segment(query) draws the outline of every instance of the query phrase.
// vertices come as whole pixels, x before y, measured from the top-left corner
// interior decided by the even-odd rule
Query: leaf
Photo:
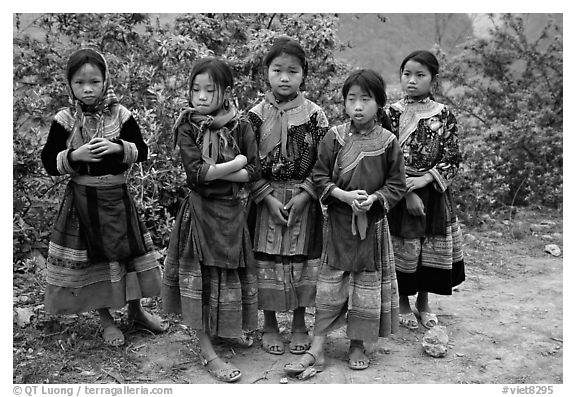
[[[15,320],[18,326],[22,328],[26,327],[30,323],[31,319],[34,315],[34,309],[30,307],[26,307],[22,308],[14,308],[14,314]]]

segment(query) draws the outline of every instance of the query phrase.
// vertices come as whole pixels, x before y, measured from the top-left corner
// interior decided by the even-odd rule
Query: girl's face
[[[349,90],[345,99],[345,107],[347,115],[349,116],[352,122],[358,130],[363,130],[372,128],[375,120],[378,109],[378,105],[374,97],[370,93],[365,91],[358,85],[352,85]]]
[[[104,85],[104,77],[97,66],[89,63],[83,65],[73,74],[70,82],[73,93],[76,99],[87,105],[95,105],[103,93]]]
[[[406,63],[402,72],[401,79],[401,85],[407,96],[417,99],[423,98],[429,95],[432,84],[437,76],[432,76],[428,68],[420,63],[409,59]]]
[[[208,73],[202,73],[195,76],[193,81],[191,95],[191,101],[192,105],[199,113],[207,115],[217,113],[221,111],[224,100],[224,94],[220,88],[213,81],[211,77]]]
[[[276,97],[282,101],[291,99],[299,90],[299,88],[303,81],[303,69],[299,59],[293,55],[281,54],[281,55],[273,59],[268,68],[268,79],[272,90]]]

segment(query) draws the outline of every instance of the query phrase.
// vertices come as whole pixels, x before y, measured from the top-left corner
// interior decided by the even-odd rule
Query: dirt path
[[[511,225],[499,224],[501,229],[488,223],[484,229],[466,232],[467,280],[450,296],[431,296],[432,309],[438,314],[440,323],[446,326],[450,339],[448,354],[443,358],[432,358],[423,351],[421,341],[426,330],[421,326],[416,332],[401,328],[398,333],[369,347],[370,367],[364,371],[353,371],[347,368],[348,343],[343,329],[329,335],[326,347],[328,366],[325,371],[305,381],[289,378],[289,383],[310,384],[401,384],[428,383],[451,384],[494,384],[507,383],[556,384],[563,383],[562,257],[555,257],[543,251],[544,246],[549,243],[562,244],[561,220],[537,233],[530,231],[531,219],[518,221],[520,233],[510,236]],[[53,319],[40,315],[27,329],[14,330],[14,383],[21,383],[196,383],[208,384],[216,382],[201,365],[196,340],[181,323],[173,322],[168,335],[152,336],[139,333],[127,333],[127,347],[117,350],[103,347],[97,335],[97,323],[93,316]],[[248,349],[219,346],[218,352],[239,367],[244,372],[240,384],[278,384],[283,376],[283,364],[297,357],[287,353],[281,356],[268,355],[260,347],[260,332],[256,331],[254,346]],[[287,344],[289,339],[289,317],[284,315],[280,322],[282,334]],[[313,316],[308,312],[307,321],[312,328]]]

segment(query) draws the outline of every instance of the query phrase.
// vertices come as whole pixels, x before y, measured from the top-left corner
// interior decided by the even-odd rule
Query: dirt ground
[[[473,229],[464,227],[467,280],[449,296],[431,295],[431,307],[438,315],[440,324],[446,326],[450,340],[448,354],[442,358],[433,358],[425,353],[421,345],[426,329],[421,326],[416,332],[400,327],[399,332],[368,347],[371,366],[363,371],[353,371],[347,368],[348,341],[343,328],[329,335],[326,347],[328,365],[325,371],[307,380],[288,378],[290,384],[563,384],[563,259],[544,251],[547,244],[555,244],[562,248],[562,213],[533,211],[521,211],[510,221],[485,217],[481,226]],[[14,273],[13,383],[97,383],[208,384],[217,383],[202,366],[195,337],[176,317],[170,317],[171,326],[167,334],[158,336],[126,330],[124,311],[115,313],[126,333],[126,345],[120,349],[102,345],[96,316],[90,313],[78,316],[49,316],[43,313],[40,275],[32,277],[27,273]],[[253,347],[244,349],[223,345],[217,347],[219,353],[243,371],[242,384],[279,384],[284,375],[282,365],[298,357],[287,352],[280,356],[267,354],[260,347],[261,331],[257,330],[254,335],[256,341]],[[289,343],[289,315],[281,315],[280,324],[284,340]],[[150,310],[156,310],[158,302],[154,300],[148,302]],[[313,327],[313,312],[308,312],[306,320]],[[32,315],[28,318],[22,315],[27,307]],[[508,218],[507,214],[501,214],[500,219]]]

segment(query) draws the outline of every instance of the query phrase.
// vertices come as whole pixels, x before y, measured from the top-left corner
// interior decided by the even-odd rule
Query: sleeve
[[[398,139],[399,121],[399,116],[400,116],[399,112],[390,106],[386,106],[385,108],[385,112],[387,115],[389,119],[390,123],[390,130]]]
[[[71,150],[67,148],[67,141],[69,133],[63,126],[54,120],[51,125],[46,142],[41,153],[41,159],[44,167],[49,175],[56,176],[70,174],[76,172],[78,168],[78,164],[71,161],[69,157]]]
[[[117,142],[123,146],[122,163],[128,164],[145,161],[148,156],[148,148],[143,139],[140,128],[133,116],[130,116],[127,121],[123,125]]]
[[[317,108],[319,109],[311,116],[311,131],[312,139],[317,152],[320,144],[320,143],[325,136],[328,130],[328,120],[324,112],[321,108]],[[312,179],[311,173],[304,181],[301,186],[303,190],[309,193],[312,198],[317,199],[317,196],[314,183]]]
[[[197,145],[193,135],[193,131],[191,126],[186,124],[181,124],[178,128],[178,145],[180,148],[181,159],[187,176],[187,182],[190,187],[201,185],[205,183],[209,165],[202,160],[202,155],[201,148]]]
[[[262,178],[261,173],[259,171],[260,177],[247,185],[253,200],[257,205],[269,194],[274,190],[268,180]],[[255,138],[257,154],[258,158],[259,158],[258,144],[260,135],[260,129],[262,125],[262,119],[255,113],[252,111],[248,111],[248,118],[252,128]],[[262,164],[259,164],[260,169]]]
[[[261,178],[261,170],[257,144],[255,135],[251,125],[249,122],[242,122],[242,129],[243,133],[241,145],[241,152],[247,157],[248,163],[244,168],[248,172],[249,178],[249,182],[256,181]]]
[[[318,150],[318,158],[314,166],[312,173],[312,178],[318,197],[323,204],[329,204],[332,198],[331,193],[336,187],[336,185],[332,180],[333,169],[337,153],[338,153],[340,148],[335,136],[335,127],[328,131],[320,143]]]
[[[388,174],[386,178],[384,186],[375,192],[380,202],[386,213],[400,201],[404,197],[406,190],[405,167],[403,155],[398,141],[394,135],[392,138],[385,153],[387,165],[386,169]]]
[[[434,177],[434,186],[437,191],[444,192],[450,185],[452,181],[457,174],[462,158],[459,146],[458,131],[456,119],[451,110],[445,109],[445,114],[443,118],[443,134],[441,138],[441,144],[443,148],[443,152],[440,161],[428,171]]]

